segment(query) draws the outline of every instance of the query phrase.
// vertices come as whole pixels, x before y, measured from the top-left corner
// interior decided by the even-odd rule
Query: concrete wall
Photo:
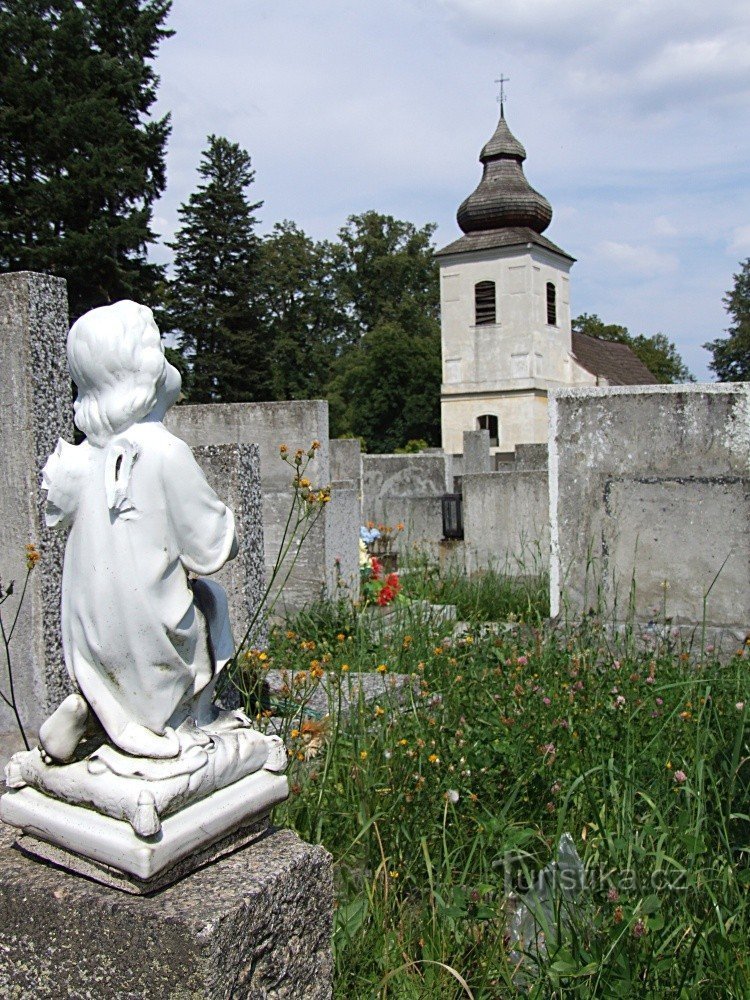
[[[331,481],[348,481],[360,483],[362,475],[362,460],[360,444],[357,439],[344,438],[340,439],[331,439],[329,443],[330,467]]]
[[[617,621],[626,620],[632,585],[636,618],[642,621],[667,615],[678,625],[703,622],[712,629],[726,630],[742,640],[750,620],[750,383],[559,390],[552,395],[550,413],[550,511],[552,538],[551,591],[552,614],[565,610],[577,615],[596,605]]]
[[[512,574],[538,574],[547,570],[549,563],[549,496],[546,470],[521,471],[511,468],[507,471],[468,475],[463,476],[464,545],[466,572],[471,573],[492,568]]]
[[[3,461],[0,476],[0,579],[5,589],[15,579],[15,592],[2,607],[5,622],[14,614],[26,572],[25,545],[34,542],[43,556],[31,576],[25,602],[11,646],[17,699],[25,725],[33,732],[70,689],[63,661],[60,621],[60,591],[64,534],[44,527],[44,495],[40,488],[40,470],[60,437],[73,442],[72,395],[66,360],[68,317],[65,280],[31,272],[0,275],[0,452]],[[0,733],[15,725],[10,710],[0,702]],[[8,694],[4,665],[0,671],[0,687]]]
[[[384,523],[393,526],[402,523],[405,531],[396,536],[395,548],[402,551],[413,546],[434,550],[435,556],[442,534],[442,513],[441,496],[453,490],[452,457],[435,452],[400,455],[362,455],[362,514],[364,522]]]
[[[268,579],[281,548],[292,496],[291,487],[293,471],[279,456],[279,445],[286,444],[291,455],[298,448],[307,451],[314,440],[319,441],[320,447],[308,471],[308,476],[315,486],[331,483],[328,425],[328,405],[325,400],[255,403],[193,405],[174,407],[168,415],[168,428],[192,445],[257,443],[259,449],[265,550],[265,571]],[[335,493],[331,502],[308,535],[276,606],[277,613],[293,613],[327,593],[335,574],[334,556],[339,555],[344,566],[349,567],[357,557],[359,517],[352,521],[350,531],[344,528],[345,511],[352,508],[350,498],[337,499]],[[327,525],[329,518],[336,522],[335,534],[337,541],[327,540]]]

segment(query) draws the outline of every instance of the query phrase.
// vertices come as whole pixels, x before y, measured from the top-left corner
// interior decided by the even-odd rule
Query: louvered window
[[[489,442],[491,447],[497,447],[499,444],[499,423],[497,415],[488,414],[477,417],[477,428],[480,430],[487,430],[489,433]]]
[[[496,323],[496,308],[495,285],[494,281],[481,281],[475,285],[475,321],[476,325]]]
[[[547,324],[550,325],[557,325],[556,304],[556,290],[555,285],[551,282],[546,283],[546,294]]]

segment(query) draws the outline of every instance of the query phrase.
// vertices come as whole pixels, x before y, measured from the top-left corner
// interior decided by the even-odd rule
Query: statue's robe
[[[206,621],[195,602],[187,571],[200,575],[215,573],[236,551],[234,517],[208,484],[189,447],[157,421],[145,419],[98,447],[85,442],[75,447],[61,441],[45,467],[43,484],[48,493],[47,523],[70,527],[65,554],[62,588],[62,624],[65,661],[68,672],[113,741],[130,721],[162,735],[167,725],[177,726],[189,713],[198,695],[212,679],[213,671]]]

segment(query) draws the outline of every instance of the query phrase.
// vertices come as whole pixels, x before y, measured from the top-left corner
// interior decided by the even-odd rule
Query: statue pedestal
[[[235,997],[250,1000],[326,1000],[332,996],[331,938],[333,909],[331,858],[322,848],[305,844],[290,830],[270,830],[254,843],[199,870],[151,896],[130,895],[29,858],[11,845],[15,832],[0,825],[0,996],[56,1000],[86,996],[110,996],[130,1000],[187,1000]]]

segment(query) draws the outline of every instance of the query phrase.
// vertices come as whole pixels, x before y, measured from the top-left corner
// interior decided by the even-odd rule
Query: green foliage
[[[734,283],[723,299],[725,307],[732,320],[727,330],[728,337],[715,340],[702,345],[714,355],[709,365],[721,381],[733,382],[750,380],[750,257],[740,264],[741,270],[734,276]]]
[[[627,344],[661,384],[696,381],[684,363],[675,346],[663,333],[657,333],[653,336],[631,335],[626,327],[615,324],[605,324],[597,314],[583,314],[572,320],[572,329],[577,332],[608,341]]]
[[[429,447],[428,443],[423,439],[410,439],[404,446],[395,449],[393,453],[400,454],[416,454],[423,451]]]
[[[275,226],[272,233],[263,241],[261,286],[262,320],[265,339],[273,345],[270,366],[273,399],[307,399],[320,397],[329,378],[332,362],[341,348],[345,316],[339,302],[339,291],[333,278],[334,249],[329,242],[316,243],[292,222],[286,221]]]
[[[189,394],[190,402],[232,402],[272,399],[268,340],[263,331],[256,295],[261,269],[261,244],[255,233],[256,218],[254,213],[262,203],[250,203],[246,191],[255,179],[249,155],[237,144],[211,134],[197,171],[203,181],[179,211],[181,226],[170,246],[175,250],[174,277],[169,288],[166,306],[171,330],[177,333],[180,348],[190,365]]]
[[[339,244],[334,247],[334,276],[347,317],[342,341],[349,346],[334,363],[328,390],[333,436],[352,435],[365,437],[372,452],[390,452],[408,440],[419,438],[436,445],[440,437],[440,389],[441,373],[438,270],[433,255],[432,224],[419,229],[412,224],[370,211],[350,218],[339,234]]]
[[[90,308],[123,298],[151,299],[163,269],[146,262],[146,249],[155,239],[150,227],[152,205],[165,187],[164,152],[170,129],[168,115],[155,121],[149,118],[159,80],[151,66],[159,43],[173,32],[162,27],[170,8],[170,0],[54,0],[23,0],[0,3],[0,34],[4,40],[0,60],[0,269],[45,271],[67,278],[71,316],[75,318]]]
[[[291,696],[304,703],[324,687],[333,718],[287,716],[282,726],[293,757],[289,774],[292,795],[275,817],[333,853],[336,884],[335,996],[419,998],[474,996],[478,1000],[518,996],[551,998],[727,996],[750,995],[750,843],[749,660],[743,649],[725,666],[706,656],[693,661],[667,642],[643,652],[608,632],[594,616],[576,630],[545,626],[543,603],[531,607],[521,623],[449,637],[450,628],[397,610],[394,630],[376,635],[362,613],[343,603],[315,609],[273,634],[265,665],[286,671]],[[507,892],[547,865],[563,831],[570,831],[587,871],[585,892],[565,915],[570,928],[533,960],[522,955],[519,969],[509,951]],[[378,671],[385,681],[379,698],[368,704],[356,696],[357,673]],[[397,692],[395,674],[410,676],[411,684]],[[403,578],[408,595],[416,570]],[[347,698],[351,714],[338,714]]]

